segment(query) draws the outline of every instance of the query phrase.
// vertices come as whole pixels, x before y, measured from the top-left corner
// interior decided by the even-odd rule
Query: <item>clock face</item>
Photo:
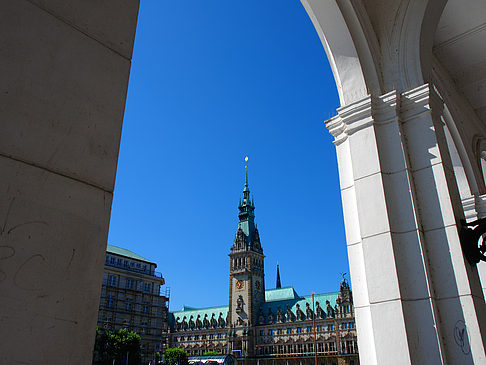
[[[244,289],[244,281],[242,280],[237,280],[235,284],[235,286],[237,290],[241,290]]]
[[[258,279],[255,283],[256,290],[258,290],[258,292],[261,288],[261,284],[259,280]]]

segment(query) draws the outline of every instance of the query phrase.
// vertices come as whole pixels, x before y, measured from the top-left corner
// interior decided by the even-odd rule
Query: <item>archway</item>
[[[458,231],[465,212],[463,202],[468,192],[478,202],[485,186],[481,176],[477,146],[473,142],[474,135],[484,136],[482,101],[458,91],[459,70],[478,70],[471,65],[483,64],[486,56],[483,51],[476,52],[474,60],[461,61],[457,53],[467,48],[476,49],[474,36],[484,40],[484,17],[468,23],[466,14],[485,10],[483,4],[475,2],[466,7],[455,1],[396,1],[384,3],[377,1],[338,1],[334,3],[311,0],[302,1],[315,25],[331,63],[342,98],[338,115],[325,123],[334,136],[339,165],[352,283],[354,288],[361,362],[368,364],[390,362],[390,353],[394,354],[393,361],[400,363],[477,363],[485,360],[484,300],[476,267],[470,265],[463,256]],[[357,95],[342,85],[347,76],[356,81]],[[455,342],[454,333],[465,329],[469,337]],[[345,48],[353,61],[349,68],[341,55]]]

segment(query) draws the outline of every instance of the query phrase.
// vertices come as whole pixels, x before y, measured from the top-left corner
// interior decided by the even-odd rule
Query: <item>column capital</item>
[[[348,136],[359,130],[365,128],[373,123],[371,112],[371,97],[369,94],[368,96],[343,107],[337,109],[338,113],[339,114],[325,121],[326,127],[336,140],[332,141],[335,145],[339,145],[346,140]]]
[[[425,84],[402,93],[400,109],[403,121],[413,119],[421,115],[426,112],[431,112],[434,121],[439,121],[442,114],[444,102],[435,90],[433,86],[429,84]]]

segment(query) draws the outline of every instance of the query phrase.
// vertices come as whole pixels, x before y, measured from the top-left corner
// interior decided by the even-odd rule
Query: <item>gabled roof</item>
[[[213,314],[216,321],[219,317],[220,312],[225,321],[228,313],[229,307],[227,306],[221,306],[205,308],[198,308],[183,306],[183,310],[175,312],[171,312],[169,316],[169,320],[171,323],[175,323],[179,317],[179,321],[182,321],[185,316],[188,322],[192,315],[195,322],[199,315],[202,322],[206,314],[209,321]]]
[[[307,302],[312,310],[312,295],[300,297],[292,287],[286,287],[279,289],[271,289],[265,291],[265,302],[262,309],[265,316],[267,315],[270,308],[274,315],[276,315],[279,307],[284,314],[288,308],[296,315],[298,304],[305,316],[306,307]],[[195,322],[199,315],[202,322],[206,314],[209,321],[214,313],[215,320],[219,317],[220,312],[225,320],[230,307],[224,306],[204,308],[196,308],[187,306],[183,306],[182,311],[172,312],[169,315],[169,321],[174,324],[177,319],[181,322],[185,316],[188,322],[192,315]],[[326,308],[326,301],[329,301],[331,306],[335,306],[340,292],[332,292],[334,293],[318,294],[314,295],[315,307],[318,302],[320,306],[325,312]]]
[[[111,245],[107,245],[107,247],[106,252],[118,255],[137,260],[153,264],[155,264],[155,263],[131,251],[130,250]]]
[[[286,287],[282,288],[265,290],[265,301],[267,302],[279,300],[284,300],[295,299],[299,298],[298,294],[296,292],[293,287]]]
[[[289,308],[295,315],[297,311],[297,304],[300,308],[305,314],[306,310],[306,303],[309,303],[310,308],[312,309],[312,296],[310,295],[302,297],[299,297],[292,288],[282,288],[281,290],[287,289],[291,289],[295,295],[294,299],[290,297],[286,298],[282,295],[282,299],[275,299],[271,301],[266,300],[264,304],[262,309],[265,316],[268,314],[268,311],[270,308],[274,315],[276,315],[279,308],[285,314],[288,305]],[[326,301],[329,301],[331,306],[336,306],[336,300],[341,292],[333,292],[335,293],[318,294],[314,295],[315,306],[319,303],[320,307],[324,310],[326,310]]]

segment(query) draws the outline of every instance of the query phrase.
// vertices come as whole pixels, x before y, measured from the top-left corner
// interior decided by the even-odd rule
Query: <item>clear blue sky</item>
[[[323,122],[335,113],[338,101],[336,88],[325,52],[309,18],[298,0],[263,1],[259,0],[232,1],[222,0],[141,0],[122,136],[108,242],[131,250],[157,263],[171,290],[170,310],[179,310],[183,304],[198,307],[228,304],[229,253],[237,226],[237,205],[244,185],[244,156],[249,155],[249,180],[256,207],[255,214],[265,255],[266,288],[274,287],[278,259],[283,286],[292,285],[300,295],[339,290],[340,272],[348,272],[348,267],[335,148]]]

